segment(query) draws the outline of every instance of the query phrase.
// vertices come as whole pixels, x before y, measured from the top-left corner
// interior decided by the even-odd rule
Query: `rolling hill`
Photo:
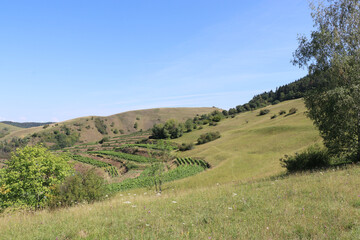
[[[198,114],[202,114],[209,113],[217,108],[208,108],[161,108],[141,110],[131,111],[105,117],[93,116],[83,117],[65,121],[32,128],[20,129],[9,134],[0,140],[7,140],[17,136],[21,138],[35,134],[50,134],[57,130],[58,132],[64,127],[68,128],[73,133],[78,133],[79,135],[78,143],[85,143],[97,141],[105,136],[112,137],[120,135],[127,134],[142,130],[147,130],[152,127],[156,123],[162,123],[169,119],[175,119],[181,122],[185,121],[187,118],[191,118]],[[102,134],[99,130],[102,126],[106,131]],[[137,128],[133,128],[136,122]]]
[[[360,170],[359,166],[350,166],[342,168],[311,172],[287,176],[279,164],[279,158],[286,154],[297,152],[315,143],[321,144],[321,138],[310,120],[304,115],[305,109],[302,100],[293,100],[266,107],[271,112],[259,117],[259,110],[239,114],[234,118],[225,119],[216,126],[207,126],[202,129],[188,133],[174,141],[178,143],[187,142],[195,142],[200,134],[211,131],[219,131],[222,135],[220,139],[201,145],[196,145],[194,150],[183,152],[174,152],[179,156],[187,156],[203,158],[211,164],[212,168],[189,178],[165,184],[163,193],[159,196],[150,189],[137,189],[120,193],[110,199],[93,204],[80,204],[75,207],[53,211],[45,210],[30,214],[16,213],[0,218],[0,227],[3,239],[83,239],[171,239],[346,239],[355,239],[360,235],[358,181]],[[288,112],[290,108],[298,108],[297,113],[290,115],[278,115],[280,109]],[[271,119],[275,113],[278,117]]]

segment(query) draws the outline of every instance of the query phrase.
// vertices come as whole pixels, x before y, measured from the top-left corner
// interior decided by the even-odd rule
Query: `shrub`
[[[328,167],[330,164],[330,159],[328,151],[317,146],[312,146],[308,148],[308,149],[301,153],[295,153],[295,156],[291,156],[285,155],[283,159],[282,157],[280,160],[282,167],[287,168],[288,172],[292,172],[310,170],[319,168]]]
[[[271,119],[275,119],[277,116],[275,113],[272,117],[271,115]]]
[[[86,202],[91,203],[95,201],[100,200],[105,196],[106,192],[105,183],[102,178],[95,174],[93,169],[83,173],[78,173],[65,179],[63,183],[56,186],[54,195],[51,200],[50,206],[55,207],[65,206],[69,206],[73,205],[77,203]]]
[[[294,108],[292,108],[288,111],[290,112],[286,115],[291,115],[296,113],[298,109]]]
[[[275,105],[281,102],[279,100],[275,100],[272,104]]]
[[[119,132],[118,129],[114,129],[113,133],[116,134],[120,133]]]
[[[180,147],[179,145],[179,150],[181,151],[185,151],[190,150],[194,148],[194,144],[193,143],[185,144],[187,143],[182,143]]]
[[[198,144],[203,144],[214,140],[221,137],[220,133],[218,132],[210,132],[208,133],[202,134],[198,139],[198,141],[197,139]]]
[[[139,123],[135,122],[133,127],[136,129],[138,128],[138,124]]]
[[[109,137],[106,137],[102,138],[99,142],[99,144],[103,144],[104,142],[108,142],[109,141]]]
[[[100,133],[104,135],[107,134],[108,134],[106,129],[107,127],[103,120],[99,119],[101,118],[96,118],[95,121],[95,126]]]
[[[26,205],[32,208],[37,208],[45,206],[48,202],[50,197],[53,193],[53,187],[57,184],[61,183],[72,171],[71,167],[68,163],[68,159],[64,156],[58,156],[51,153],[43,146],[27,146],[22,149],[18,148],[9,161],[6,162],[7,167],[0,172],[0,185],[3,190],[0,195],[0,209],[12,206],[17,206]]]
[[[270,111],[269,109],[262,109],[264,110],[260,110],[259,115],[259,116],[268,114]]]
[[[280,115],[286,114],[286,111],[284,110],[280,110],[279,112],[279,116]]]

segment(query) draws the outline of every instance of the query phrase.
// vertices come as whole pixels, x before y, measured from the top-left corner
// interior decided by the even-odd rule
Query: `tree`
[[[44,206],[50,199],[56,184],[61,183],[67,176],[71,174],[72,169],[68,162],[67,158],[50,153],[44,146],[27,146],[22,149],[18,149],[6,163],[6,167],[2,171],[0,177],[0,199],[1,201],[0,208],[5,208],[13,205],[18,206],[25,205],[36,208]]]
[[[305,104],[309,110],[308,115],[319,129],[325,144],[329,149],[331,153],[339,155],[343,154],[356,156],[356,160],[360,162],[360,4],[358,0],[329,0],[328,3],[311,4],[312,16],[316,30],[312,31],[310,40],[304,36],[298,37],[299,45],[294,54],[293,64],[302,67],[307,67],[311,76],[314,80],[314,89],[305,96]]]

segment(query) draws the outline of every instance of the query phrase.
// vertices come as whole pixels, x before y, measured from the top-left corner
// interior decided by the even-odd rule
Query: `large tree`
[[[299,45],[297,49],[294,53],[293,64],[308,68],[310,74],[315,80],[316,87],[305,97],[305,104],[309,110],[308,115],[319,129],[325,144],[333,154],[349,154],[355,156],[358,162],[360,159],[360,5],[359,0],[328,0],[326,3],[322,2],[311,3],[312,15],[315,30],[311,32],[310,38],[303,36],[298,37]]]

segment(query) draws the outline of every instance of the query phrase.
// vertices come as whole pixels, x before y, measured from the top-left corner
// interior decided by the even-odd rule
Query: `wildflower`
[[[136,205],[132,205],[133,208],[136,208]]]
[[[233,208],[232,207],[228,207],[228,210],[232,210]]]
[[[126,201],[122,203],[128,204],[132,203],[130,201]]]
[[[151,225],[149,224],[144,224],[148,227]]]
[[[176,204],[177,202],[176,201],[172,201],[172,203]]]
[[[233,193],[233,196],[237,196],[237,194],[235,193]]]

